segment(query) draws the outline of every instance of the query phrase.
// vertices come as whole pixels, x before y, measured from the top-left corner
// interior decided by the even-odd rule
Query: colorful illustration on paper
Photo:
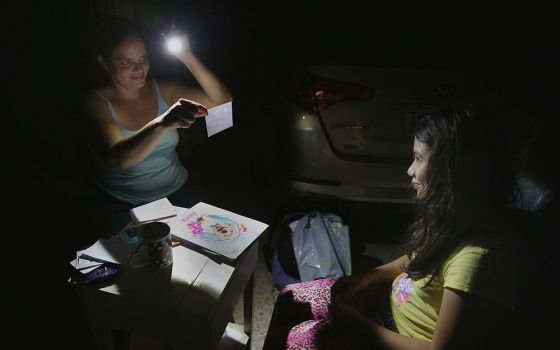
[[[236,259],[245,249],[251,245],[268,226],[263,223],[229,211],[201,202],[189,209],[183,208],[179,208],[177,212],[177,218],[170,223],[172,235],[181,240],[184,240],[195,244],[206,250],[220,254],[231,259]]]
[[[240,234],[247,231],[247,227],[242,224],[239,224],[231,219],[220,215],[210,214],[197,215],[197,213],[193,213],[182,220],[187,224],[187,225],[193,236],[198,239],[214,242],[221,242],[235,239],[240,236]]]

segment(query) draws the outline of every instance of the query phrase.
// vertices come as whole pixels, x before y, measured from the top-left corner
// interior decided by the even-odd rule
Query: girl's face
[[[428,145],[420,141],[415,137],[414,141],[413,152],[414,158],[412,163],[410,167],[408,168],[407,173],[412,179],[412,187],[416,190],[417,198],[421,198],[421,197],[425,192],[427,187],[428,167],[431,151]]]
[[[109,72],[113,81],[118,84],[126,88],[139,88],[144,86],[146,81],[146,77],[150,67],[144,43],[141,38],[135,36],[126,39],[118,46],[115,49],[109,61],[104,64],[105,69]]]

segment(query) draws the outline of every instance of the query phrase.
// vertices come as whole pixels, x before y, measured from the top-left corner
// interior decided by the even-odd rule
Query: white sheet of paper
[[[80,273],[85,274],[89,272],[102,265],[102,263],[97,261],[93,261],[82,257],[74,260],[70,262],[70,265],[80,272]]]
[[[95,260],[95,259],[107,262],[118,263],[118,264],[122,263],[127,256],[134,250],[135,246],[127,244],[126,242],[117,237],[113,237],[108,239],[100,239],[90,247],[77,253],[78,256],[84,255],[84,258],[89,260]],[[90,257],[94,259],[87,259]]]
[[[232,109],[232,102],[227,102],[227,103],[208,109],[208,114],[205,118],[208,135],[209,137],[228,128],[233,126]]]

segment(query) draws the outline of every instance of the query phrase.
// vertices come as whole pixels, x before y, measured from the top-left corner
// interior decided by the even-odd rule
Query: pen
[[[181,243],[178,241],[172,241],[171,245],[172,247],[176,247],[180,245]]]

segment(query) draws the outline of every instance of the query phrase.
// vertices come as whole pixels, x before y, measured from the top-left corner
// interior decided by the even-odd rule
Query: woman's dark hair
[[[500,131],[496,126],[496,114],[488,110],[465,111],[447,110],[429,114],[418,121],[413,136],[429,147],[431,153],[429,158],[426,190],[416,203],[416,217],[409,230],[405,245],[406,252],[415,254],[408,267],[408,274],[415,279],[431,275],[430,282],[438,275],[445,261],[460,245],[466,243],[476,235],[486,233],[489,223],[495,220],[501,209],[506,207],[512,199],[512,194],[514,183],[510,165],[505,150],[505,143]]]
[[[102,19],[98,25],[97,31],[97,36],[95,44],[96,54],[102,55],[104,59],[108,60],[111,56],[115,48],[123,41],[128,38],[136,36],[142,38],[145,42],[145,34],[143,29],[139,24],[132,20],[124,17],[115,16],[111,16]]]
[[[141,25],[128,18],[116,16],[112,16],[99,19],[88,33],[86,37],[88,43],[93,43],[92,47],[85,48],[88,53],[90,68],[87,74],[88,86],[96,88],[106,85],[108,83],[109,77],[104,69],[99,63],[95,57],[100,54],[105,60],[109,60],[116,47],[126,39],[135,36],[139,37],[146,42],[146,35]]]

